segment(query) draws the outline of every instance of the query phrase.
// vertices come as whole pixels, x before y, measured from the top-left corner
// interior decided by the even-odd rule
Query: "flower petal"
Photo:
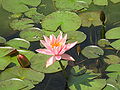
[[[61,56],[55,56],[56,60],[60,60],[61,58]]]
[[[54,63],[56,60],[55,56],[51,56],[47,61],[46,64],[46,68]]]
[[[57,38],[57,41],[60,41],[62,38],[62,33],[61,31]]]
[[[50,47],[49,43],[45,42],[44,40],[40,40],[40,41],[47,49],[51,50],[51,45]]]
[[[60,41],[62,44],[63,45],[65,45],[67,38],[67,34],[65,34],[64,38]]]
[[[63,59],[71,61],[75,61],[72,56],[71,56],[67,54],[63,54],[61,55],[62,59]]]
[[[36,52],[48,55],[53,55],[53,54],[50,50],[46,49],[37,49]]]
[[[46,43],[50,43],[50,39],[46,36],[43,35],[44,39],[46,42]]]
[[[71,49],[73,47],[77,44],[77,40],[76,42],[69,44],[67,44],[67,50]]]

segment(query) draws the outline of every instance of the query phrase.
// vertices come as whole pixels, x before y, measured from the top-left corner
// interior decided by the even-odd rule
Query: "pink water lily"
[[[67,39],[67,34],[63,37],[62,38],[62,33],[61,31],[57,38],[53,35],[50,35],[49,39],[47,36],[43,36],[44,38],[44,40],[40,40],[40,42],[44,45],[46,49],[37,49],[36,51],[40,53],[48,55],[53,55],[47,60],[46,64],[46,68],[47,67],[51,65],[57,60],[65,59],[66,60],[71,61],[75,61],[70,55],[66,54],[65,53],[65,52],[73,47],[77,44],[77,41],[73,43],[69,44],[65,44]]]

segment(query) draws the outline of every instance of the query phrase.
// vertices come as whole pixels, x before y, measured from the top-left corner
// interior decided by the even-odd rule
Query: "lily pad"
[[[43,19],[42,24],[43,29],[52,31],[56,31],[58,28],[59,27],[61,26],[61,28],[63,31],[64,32],[70,31],[74,31],[78,29],[79,28],[81,24],[81,20],[79,16],[76,14],[72,12],[64,11],[56,11],[58,12],[54,12],[50,14]]]
[[[115,71],[120,72],[120,64],[113,64],[109,66],[108,67],[106,70],[107,71]]]
[[[117,50],[120,50],[120,40],[115,40],[117,41],[112,42],[110,45]]]
[[[79,42],[77,43],[82,43],[86,38],[86,36],[83,32],[79,31],[68,31],[70,32],[66,32],[68,36],[68,42],[67,40],[68,44],[70,42],[71,43],[77,41]]]
[[[27,48],[27,50],[30,46],[30,45],[29,41],[28,41],[24,39],[19,38],[15,38],[13,39],[8,41],[6,44],[18,49],[22,47],[23,48]]]
[[[17,20],[13,20],[10,24],[10,27],[14,30],[23,30],[29,28],[31,28],[35,25],[31,24],[34,23],[33,20],[25,18],[20,19],[22,20],[15,19]]]
[[[79,15],[81,18],[81,20],[82,26],[86,27],[90,27],[92,25],[97,26],[102,25],[102,22],[100,20],[100,11],[93,11],[89,12],[82,13]]]
[[[115,27],[117,28],[113,28],[108,31],[107,31],[105,35],[107,39],[120,39],[120,33],[117,32],[120,32],[120,27]]]
[[[83,1],[77,0],[54,0],[55,2],[56,9],[57,8],[60,10],[70,10],[68,11],[80,10],[80,9],[88,7],[88,4],[82,0]]]
[[[90,46],[85,47],[82,51],[81,51],[83,55],[89,59],[93,58],[97,58],[104,54],[104,52],[101,48],[97,46],[92,45]]]
[[[25,30],[24,30],[20,32],[20,37],[26,40],[31,41],[37,41],[41,40],[44,34],[45,33],[41,32],[43,31],[38,28],[30,28]]]
[[[108,1],[106,0],[93,0],[94,4],[99,5],[108,5]]]
[[[6,43],[6,39],[0,36],[0,43]]]
[[[22,80],[27,80],[33,83],[33,84],[37,84],[43,80],[44,78],[44,74],[39,72],[37,72],[29,68],[14,67],[13,67],[8,69],[7,69],[3,72],[2,72],[0,76],[0,80],[4,81],[5,80],[13,78],[18,78]]]
[[[9,56],[7,57],[0,57],[0,70],[4,70],[11,62],[11,58]]]
[[[0,47],[0,57],[2,57],[8,54],[14,50],[16,50],[14,48],[10,47]]]
[[[98,45],[102,47],[105,47],[106,45],[110,45],[110,42],[106,39],[101,39],[98,41]]]
[[[2,3],[3,8],[8,11],[14,13],[19,13],[28,11],[29,9],[27,5],[31,6],[35,6],[34,7],[39,5],[41,2],[41,0],[33,0],[35,1],[31,0],[3,0]]]
[[[114,55],[107,55],[105,59],[104,60],[106,63],[111,64],[116,64],[120,63],[120,58],[118,56]]]
[[[54,73],[62,70],[60,66],[58,61],[57,61],[52,65],[46,68],[45,66],[46,62],[50,57],[51,56],[40,54],[39,54],[35,55],[35,56],[31,58],[30,63],[31,61],[31,67],[32,69],[40,72],[49,73]],[[62,61],[62,62],[65,68],[67,65],[67,61]]]

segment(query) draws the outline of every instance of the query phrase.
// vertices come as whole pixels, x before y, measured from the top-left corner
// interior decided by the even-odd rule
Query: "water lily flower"
[[[40,40],[40,42],[44,45],[46,49],[39,49],[35,50],[39,53],[40,53],[48,55],[53,55],[47,60],[46,64],[46,68],[47,67],[51,65],[57,60],[60,61],[58,60],[64,59],[70,61],[75,61],[70,55],[66,54],[65,53],[65,52],[73,47],[77,44],[77,41],[73,43],[69,44],[70,43],[66,44],[67,37],[67,33],[64,37],[62,37],[62,33],[61,31],[57,38],[52,34],[49,38],[47,36],[43,36],[44,38],[44,40]]]

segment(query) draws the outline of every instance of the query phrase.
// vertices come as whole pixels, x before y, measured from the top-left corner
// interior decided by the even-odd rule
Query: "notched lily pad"
[[[30,45],[29,41],[28,41],[24,39],[19,38],[15,38],[13,39],[8,41],[6,44],[18,49],[22,47],[23,48],[27,48],[27,50],[30,46]]]
[[[43,31],[38,28],[30,28],[25,30],[24,30],[20,32],[20,37],[29,41],[36,41],[41,40],[44,34],[44,32],[41,32]]]
[[[101,48],[97,46],[91,45],[92,46],[88,46],[84,48],[81,52],[84,56],[88,58],[88,59],[97,58],[103,55],[104,53],[104,52]]]
[[[50,14],[43,19],[42,24],[43,29],[51,31],[55,31],[59,28],[57,27],[62,27],[60,28],[64,31],[63,32],[71,31],[75,31],[76,30],[80,27],[81,23],[81,21],[80,17],[76,14],[72,12],[64,11],[56,11],[58,12],[54,12]]]
[[[34,23],[33,20],[25,18],[20,19],[22,20],[15,19],[17,20],[13,20],[10,24],[10,27],[14,30],[23,30],[29,28],[31,28],[35,25],[31,24]]]
[[[35,56],[31,58],[30,63],[31,61],[31,68],[34,70],[46,73],[52,73],[57,72],[62,70],[60,66],[58,61],[57,61],[52,65],[47,68],[45,67],[46,61],[51,57],[48,55],[39,54],[35,55]],[[62,62],[65,68],[67,65],[67,61],[62,61]]]

